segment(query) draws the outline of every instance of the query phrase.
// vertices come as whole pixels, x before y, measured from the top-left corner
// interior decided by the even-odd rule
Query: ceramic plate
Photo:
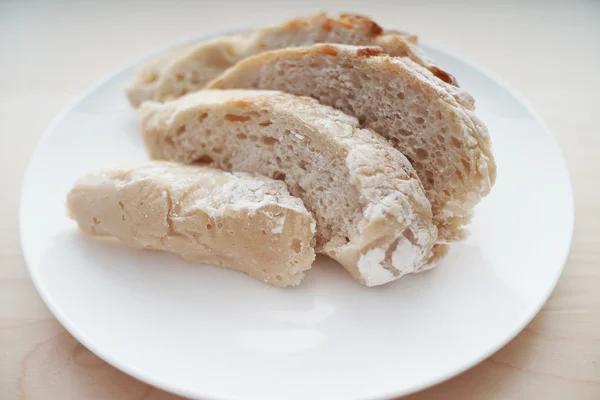
[[[120,88],[132,75],[134,66],[123,69],[85,93],[76,103],[56,118],[39,143],[26,173],[21,197],[20,230],[23,252],[32,278],[43,300],[66,329],[89,349],[119,369],[150,384],[189,397],[229,399],[339,399],[391,397],[416,391],[451,377],[478,363],[508,342],[535,316],[554,288],[568,254],[573,226],[573,199],[567,171],[559,149],[541,118],[507,85],[460,58],[428,45],[424,50],[455,74],[462,86],[477,98],[477,113],[489,128],[498,165],[498,179],[491,195],[478,205],[468,241],[454,245],[449,255],[437,269],[376,288],[365,288],[354,282],[337,263],[319,257],[300,288],[276,289],[239,273],[210,266],[190,264],[174,256],[136,250],[83,237],[65,213],[65,197],[76,177],[90,170],[125,161],[146,159],[134,113]]]

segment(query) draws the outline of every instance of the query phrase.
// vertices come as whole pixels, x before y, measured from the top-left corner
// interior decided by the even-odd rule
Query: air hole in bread
[[[405,96],[403,92],[398,92],[396,96],[400,99],[403,100],[405,99]]]
[[[248,136],[243,133],[239,133],[235,136],[239,139],[243,140],[247,138],[247,137]]]
[[[263,121],[259,123],[260,126],[265,127],[269,126],[273,123],[271,121],[267,120],[265,121]]]
[[[411,244],[416,245],[416,243],[417,243],[413,233],[410,229],[406,229],[403,233],[404,236]]]
[[[218,224],[217,222],[217,227],[219,230],[223,228],[223,225],[220,221]]]
[[[174,146],[174,142],[172,138],[170,136],[166,136],[164,139],[164,143],[169,146]]]
[[[204,154],[206,155],[203,155],[194,162],[194,164],[201,165],[205,165],[210,164],[214,162],[214,159],[208,155]]]
[[[94,224],[99,224],[100,222],[98,218],[94,217],[93,216],[92,221]]]
[[[461,162],[463,166],[464,167],[466,172],[469,173],[471,172],[471,167],[468,161],[464,159],[461,159]]]
[[[276,275],[275,278],[277,281],[282,281],[283,279],[284,278],[280,275]]]
[[[208,113],[201,113],[198,117],[198,121],[201,122],[202,122],[208,117]]]
[[[463,181],[464,183],[464,178],[462,173],[458,170],[456,170],[455,173],[459,180]]]
[[[271,146],[280,142],[276,138],[268,136],[264,136],[261,138],[263,143],[266,145]]]
[[[417,149],[416,150],[416,155],[417,159],[421,160],[426,160],[428,157],[428,153],[425,149],[419,148]]]
[[[291,194],[297,197],[301,197],[304,195],[305,191],[298,183],[296,183],[291,186],[289,186],[289,190]]]
[[[277,164],[280,165],[281,165],[282,159],[278,156],[277,155],[275,159]]]
[[[267,234],[266,230],[262,229],[261,230],[261,234],[263,235],[267,235]]]
[[[226,113],[225,118],[227,121],[236,122],[246,122],[250,120],[251,118],[250,116],[242,115],[231,114],[227,114]]]
[[[300,253],[301,251],[302,246],[302,242],[300,239],[296,238],[295,237],[292,241],[291,246],[292,250],[296,253]]]
[[[276,180],[286,181],[285,180],[286,176],[283,172],[279,171],[277,171],[273,174],[272,178]]]
[[[187,126],[183,125],[179,127],[175,133],[176,136],[180,136],[181,135],[185,132],[186,128],[186,127]]]
[[[122,201],[118,201],[118,205],[121,210],[125,209],[124,208],[124,203]]]
[[[451,137],[451,141],[453,145],[457,148],[461,148],[462,147],[462,143],[455,137],[453,137],[455,136]]]
[[[258,137],[254,135],[251,135],[249,136],[250,140],[255,142],[258,141]]]
[[[412,136],[413,134],[414,133],[410,131],[405,129],[399,129],[399,133],[404,136]]]
[[[124,214],[121,214],[121,220],[124,221],[126,220],[126,218]]]
[[[214,148],[212,149],[213,151],[214,152],[218,154],[222,153],[222,149],[220,148]]]
[[[426,170],[425,173],[426,179],[429,181],[427,182],[432,181],[433,181],[434,177],[434,175],[432,171],[430,170]]]
[[[180,73],[177,73],[175,76],[177,81],[179,82],[183,81],[185,77],[184,74]]]
[[[211,231],[213,227],[212,224],[210,224],[210,223],[206,225],[206,229],[210,231],[210,229]]]
[[[425,121],[425,119],[421,117],[417,117],[413,120],[419,125],[423,125]]]

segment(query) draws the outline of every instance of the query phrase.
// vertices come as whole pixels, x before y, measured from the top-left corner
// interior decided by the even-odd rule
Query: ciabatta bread
[[[408,57],[433,72],[448,89],[469,107],[473,107],[472,98],[455,87],[456,82],[452,76],[437,66],[425,56],[416,44],[416,38],[401,32],[384,30],[372,20],[362,16],[343,14],[336,18],[331,18],[324,14],[320,14],[313,17],[289,21],[279,25],[268,27],[244,34],[219,38],[195,44],[161,56],[139,67],[133,81],[125,88],[131,104],[136,107],[144,101],[149,100],[165,101],[201,89],[206,83],[243,58],[269,50],[288,47],[311,45],[315,43],[336,43],[358,45],[379,45],[390,55]]]
[[[368,286],[380,285],[396,279],[407,273],[416,272],[432,266],[436,258],[445,251],[443,247],[432,249],[437,237],[429,205],[419,181],[405,157],[372,131],[360,128],[356,119],[309,98],[269,91],[224,91],[213,90],[196,92],[166,103],[145,102],[140,109],[140,119],[144,138],[151,158],[190,163],[205,163],[227,170],[254,172],[285,181],[292,195],[299,197],[317,221],[316,250],[337,260],[359,281]]]
[[[379,133],[410,160],[426,190],[427,196],[431,203],[441,241],[451,241],[463,238],[465,233],[462,227],[470,218],[472,209],[482,197],[488,194],[495,180],[496,169],[487,130],[471,111],[457,102],[430,72],[407,58],[391,57],[378,48],[325,44],[277,50],[244,59],[206,87],[216,89],[231,89],[238,88],[279,90],[301,96],[310,96],[349,115],[357,117],[363,127]]]
[[[210,263],[241,271],[275,286],[298,285],[314,259],[313,239],[315,221],[300,200],[291,196],[283,183],[260,176],[243,173],[230,173],[206,167],[188,166],[164,162],[148,162],[132,166],[112,168],[93,172],[80,178],[68,195],[67,201],[71,216],[83,231],[92,235],[113,236],[132,246],[167,251],[194,262]]]

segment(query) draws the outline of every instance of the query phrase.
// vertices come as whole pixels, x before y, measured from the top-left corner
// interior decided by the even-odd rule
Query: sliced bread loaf
[[[286,182],[291,194],[300,198],[317,221],[316,250],[337,260],[359,281],[368,286],[380,285],[396,279],[405,274],[426,269],[445,251],[444,247],[432,248],[437,239],[436,228],[432,223],[431,209],[416,174],[405,157],[374,132],[360,128],[357,120],[310,98],[269,91],[229,91],[210,90],[193,93],[167,103],[145,102],[140,109],[140,118],[144,139],[151,157],[155,159],[175,160],[186,163],[205,163],[227,170],[255,172]]]
[[[416,44],[416,38],[401,32],[393,31],[387,32],[370,19],[358,15],[343,14],[336,18],[331,18],[323,13],[309,18],[293,20],[275,26],[263,28],[245,34],[219,38],[195,44],[161,56],[139,67],[133,80],[125,89],[132,105],[138,107],[143,101],[150,100],[163,101],[179,97],[186,93],[201,89],[206,83],[243,58],[269,50],[288,47],[310,45],[316,43],[336,43],[356,45],[380,45],[386,53],[395,56],[404,56],[429,69],[449,91],[468,107],[473,109],[473,99],[455,86],[456,82],[452,76],[437,66],[425,56]]]
[[[462,227],[470,218],[472,209],[482,197],[488,194],[495,180],[496,169],[487,130],[472,112],[457,102],[430,72],[407,58],[389,57],[378,48],[325,44],[276,50],[244,59],[206,87],[216,89],[231,89],[238,88],[279,90],[297,95],[313,97],[323,104],[333,107],[358,118],[362,127],[378,132],[410,160],[423,184],[430,201],[441,241],[451,241],[463,238],[465,233]]]
[[[190,166],[164,162],[147,162],[137,165],[100,170],[81,177],[68,195],[67,201],[71,216],[78,223],[81,230],[92,235],[113,236],[132,246],[167,251],[191,261],[214,264],[241,271],[275,286],[298,285],[315,257],[313,248],[315,221],[299,199],[291,196],[283,183],[260,176],[243,173],[230,173],[208,167]]]

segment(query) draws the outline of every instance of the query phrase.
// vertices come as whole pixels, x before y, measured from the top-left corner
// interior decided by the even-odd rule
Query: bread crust
[[[313,244],[315,221],[299,199],[291,196],[284,184],[255,174],[231,173],[206,167],[188,166],[173,163],[154,161],[96,171],[80,177],[66,198],[71,216],[83,232],[96,236],[113,236],[131,246],[171,252],[193,262],[208,263],[237,270],[275,286],[294,286],[299,284],[315,258]]]
[[[188,163],[203,162],[222,169],[255,172],[286,181],[291,194],[302,199],[317,221],[316,250],[338,260],[356,280],[368,286],[384,284],[411,272],[417,272],[432,266],[436,257],[433,248],[437,236],[429,204],[418,179],[408,160],[374,132],[360,128],[357,120],[309,98],[268,91],[227,91],[209,90],[193,93],[167,103],[149,102],[143,104],[139,112],[143,135],[151,157]]]
[[[213,39],[195,44],[160,56],[139,67],[134,80],[127,85],[125,89],[131,104],[136,108],[145,100],[165,101],[179,97],[187,93],[201,89],[206,83],[243,58],[255,55],[265,51],[287,47],[304,46],[319,43],[335,43],[355,45],[380,46],[384,52],[393,56],[407,57],[431,71],[441,83],[471,110],[474,106],[473,99],[459,89],[455,78],[436,64],[423,53],[418,46],[416,36],[398,31],[386,31],[368,17],[351,14],[342,14],[336,17],[330,17],[322,13],[306,18],[296,19],[277,25],[238,35]]]

